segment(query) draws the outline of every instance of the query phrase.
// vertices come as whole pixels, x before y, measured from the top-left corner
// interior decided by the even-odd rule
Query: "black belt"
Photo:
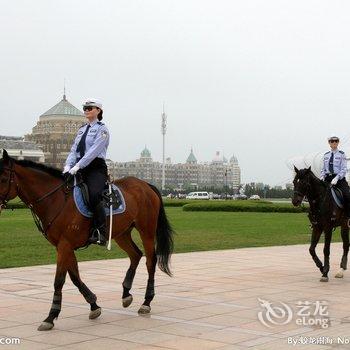
[[[102,168],[106,168],[107,166],[105,160],[105,159],[97,157],[94,159],[84,168],[82,169],[91,169]],[[79,160],[81,159],[77,158],[77,162],[79,162]]]

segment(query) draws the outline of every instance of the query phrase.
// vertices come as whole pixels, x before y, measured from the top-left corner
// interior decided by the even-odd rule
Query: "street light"
[[[162,116],[161,130],[163,137],[163,155],[162,174],[162,191],[166,190],[165,189],[165,138],[166,130],[167,124],[166,126],[167,121],[167,117],[164,110],[164,102],[163,105],[163,111],[161,116]]]
[[[227,186],[228,188],[227,183],[227,167],[226,165],[225,172],[225,200],[227,200],[227,191],[228,189]]]

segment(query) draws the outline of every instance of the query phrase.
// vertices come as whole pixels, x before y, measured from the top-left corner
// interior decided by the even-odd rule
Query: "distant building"
[[[40,148],[35,142],[25,141],[23,137],[7,136],[0,136],[0,149],[1,155],[4,148],[11,157],[17,160],[29,160],[44,163],[45,161],[45,157],[43,152]]]
[[[82,112],[74,106],[66,99],[66,95],[63,95],[62,100],[39,117],[39,120],[32,130],[32,134],[25,135],[25,140],[35,142],[43,150],[45,157],[45,163],[53,167],[62,168],[74,141],[78,130],[85,121],[85,118]]]
[[[241,182],[240,170],[237,159],[234,155],[229,161],[217,151],[212,161],[208,163],[198,163],[192,148],[185,163],[172,164],[170,158],[166,158],[165,171],[165,187],[177,189],[191,188],[195,189],[202,188],[222,188],[227,187],[231,189],[238,189]],[[140,158],[134,161],[128,162],[117,162],[113,164],[109,163],[109,168],[115,178],[130,176],[134,176],[144,180],[157,186],[161,186],[162,178],[162,163],[153,161],[150,151],[145,147],[141,153]]]
[[[33,161],[41,161],[50,166],[62,169],[76,136],[78,130],[86,121],[83,113],[69,102],[64,94],[62,100],[40,116],[38,122],[32,129],[32,133],[28,134],[21,140],[23,149],[23,144],[28,145],[37,151],[40,156],[31,155]],[[177,189],[200,188],[227,188],[236,190],[240,187],[241,181],[240,169],[237,158],[233,156],[228,160],[217,151],[211,162],[199,163],[192,149],[185,163],[173,164],[170,158],[166,158],[165,167],[165,187]],[[106,162],[110,172],[115,179],[127,176],[134,176],[160,187],[162,183],[162,163],[153,161],[150,151],[145,147],[141,153],[140,158],[134,161],[126,162],[114,162],[108,158]],[[13,149],[12,154],[18,153],[18,156],[24,156],[19,147]]]

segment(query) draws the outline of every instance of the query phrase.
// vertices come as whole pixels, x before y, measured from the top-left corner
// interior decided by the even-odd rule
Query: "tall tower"
[[[163,105],[163,111],[161,116],[162,116],[161,130],[163,137],[163,153],[162,172],[162,189],[164,192],[165,188],[165,138],[166,130],[167,124],[166,126],[167,121],[167,117],[164,110],[164,102]]]

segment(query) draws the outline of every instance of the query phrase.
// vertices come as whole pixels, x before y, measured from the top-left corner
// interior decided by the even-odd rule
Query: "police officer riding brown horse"
[[[90,319],[98,317],[101,313],[101,309],[97,304],[97,297],[82,281],[79,275],[78,265],[74,250],[87,244],[92,221],[80,214],[74,202],[72,191],[68,186],[60,170],[55,169],[29,161],[12,159],[4,149],[3,157],[0,161],[0,210],[10,200],[18,196],[31,210],[47,239],[57,249],[57,264],[52,305],[48,316],[37,329],[42,330],[48,330],[53,328],[55,319],[60,315],[62,300],[62,290],[67,273],[90,306]],[[154,297],[154,280],[156,263],[163,272],[171,275],[169,263],[173,248],[173,232],[166,216],[160,193],[154,186],[136,178],[128,177],[114,182],[120,189],[125,199],[126,209],[123,213],[112,217],[113,223],[112,239],[127,253],[130,259],[130,265],[123,282],[123,292],[122,299],[124,308],[129,306],[133,299],[130,292],[137,267],[142,256],[142,252],[132,240],[131,232],[134,228],[139,232],[145,252],[148,278],[144,301],[140,308],[139,313],[149,313],[151,309],[150,304]],[[109,261],[105,264],[113,264]]]

